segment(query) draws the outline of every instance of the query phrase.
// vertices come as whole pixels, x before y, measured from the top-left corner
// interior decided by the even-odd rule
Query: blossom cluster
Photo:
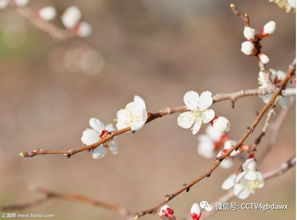
[[[291,11],[291,10],[296,8],[296,0],[269,0],[269,2],[273,2],[279,7],[285,9],[287,13]]]
[[[243,171],[238,174],[233,174],[228,177],[223,183],[222,185],[222,189],[227,190],[231,190],[235,196],[239,198],[240,199],[246,199],[251,194],[255,193],[256,189],[262,188],[264,185],[264,179],[262,174],[256,170],[256,162],[254,158],[248,158],[242,165],[242,170]]]
[[[246,39],[241,45],[241,50],[245,55],[252,56],[257,56],[257,57],[261,63],[266,64],[269,62],[269,57],[265,54],[261,52],[260,51],[260,47],[258,43],[261,40],[266,37],[270,36],[275,32],[276,28],[276,24],[274,21],[270,21],[264,25],[260,33],[257,33],[256,29],[252,28],[249,26],[245,26],[244,29],[243,34]]]
[[[268,72],[260,71],[258,77],[259,88],[267,89],[270,88],[275,88],[278,86],[280,86],[280,84],[285,77],[285,72],[281,70],[278,70],[270,69]],[[284,108],[288,108],[291,102],[292,101],[290,100],[295,98],[293,96],[289,97],[279,96],[277,102],[280,106]],[[264,101],[262,102],[267,103],[270,99],[272,95],[273,94],[267,94],[265,95],[261,95],[260,98]],[[286,86],[287,88],[291,88],[295,86],[293,84],[289,82]]]
[[[65,10],[61,17],[61,20],[65,28],[80,37],[87,37],[91,35],[92,31],[90,24],[84,21],[81,21],[82,14],[80,10],[77,6],[70,6]],[[54,6],[45,6],[35,11],[34,16],[45,21],[50,21],[56,18],[57,12]],[[6,8],[10,3],[14,6],[19,7],[23,7],[29,4],[29,0],[0,0],[0,9]]]

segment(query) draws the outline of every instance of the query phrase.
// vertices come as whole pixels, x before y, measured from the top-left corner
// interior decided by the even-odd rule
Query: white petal
[[[81,140],[84,144],[89,145],[93,144],[99,141],[100,137],[99,139],[99,133],[96,131],[92,129],[86,129],[82,134]]]
[[[129,112],[127,110],[123,109],[122,109],[117,112],[117,121],[116,126],[118,130],[132,126],[131,125],[130,121]]]
[[[92,153],[92,157],[95,159],[99,159],[103,158],[106,154],[107,153],[107,149],[103,146],[101,145],[95,149]]]
[[[206,133],[210,138],[211,140],[215,141],[215,142],[220,140],[223,134],[223,132],[221,132],[216,129],[214,129],[210,124],[209,127],[208,125],[206,129]]]
[[[199,110],[204,110],[211,106],[213,102],[212,93],[208,91],[205,91],[201,93],[199,102],[198,107],[199,105]]]
[[[193,135],[197,134],[200,129],[202,122],[199,118],[197,118],[195,123],[193,127],[192,128],[192,133]]]
[[[234,190],[233,191],[235,196],[241,199],[245,199],[250,195],[250,191],[245,189],[241,184],[237,184],[234,186]]]
[[[111,141],[109,144],[109,149],[111,152],[111,153],[115,155],[118,154],[119,150],[118,151],[118,146],[115,141]]]
[[[211,109],[206,109],[208,110],[203,111],[202,116],[202,120],[205,124],[210,122],[214,117],[215,116],[215,112]]]
[[[115,129],[113,125],[113,124],[110,123],[105,126],[105,130],[109,131],[110,132],[115,131]]]
[[[24,6],[28,4],[29,2],[29,0],[16,0],[14,1],[17,6]]]
[[[186,92],[183,98],[184,102],[186,106],[189,110],[197,110],[198,106],[199,98],[199,94],[197,92],[193,91],[190,91]]]
[[[250,170],[252,171],[247,171],[246,176],[245,174],[244,178],[250,181],[256,180],[257,179],[257,175],[256,171]]]
[[[209,159],[213,158],[214,154],[214,145],[212,140],[206,135],[199,135],[198,138],[198,143],[197,150],[198,154],[199,154],[204,157]]]
[[[235,184],[236,174],[233,174],[229,176],[223,183],[221,187],[223,188],[221,189],[227,190],[231,189],[234,185]]]
[[[133,101],[139,104],[145,109],[146,109],[145,101],[143,100],[144,99],[139,96],[135,95],[134,98],[134,100]]]
[[[256,172],[257,174],[257,180],[259,183],[258,188],[262,188],[264,185],[264,180],[263,176],[260,172]]]
[[[247,170],[255,170],[256,168],[256,163],[254,159],[252,158],[248,159],[242,164],[242,169],[246,171]]]
[[[49,21],[55,18],[56,14],[56,9],[52,6],[46,6],[48,7],[41,8],[38,12],[38,13],[41,19],[42,18],[44,20]]]
[[[195,117],[193,113],[191,112],[186,112],[182,113],[178,116],[177,121],[178,125],[183,128],[188,129],[192,127],[195,122]]]
[[[101,130],[104,130],[105,126],[104,125],[99,119],[95,118],[90,118],[89,123],[90,127],[97,131],[99,134],[103,131]]]
[[[242,43],[241,46],[241,51],[246,55],[252,55],[255,51],[255,46],[252,42],[248,41],[246,41]]]
[[[221,167],[225,169],[228,169],[232,167],[233,165],[233,160],[230,158],[226,159],[224,159],[220,164]]]
[[[8,6],[6,5],[8,5],[10,0],[0,0],[0,9],[2,9],[6,7]]]
[[[201,212],[201,211],[200,207],[198,203],[194,203],[191,208],[191,212],[189,213],[193,214],[197,214],[199,216]]]
[[[244,171],[240,173],[239,173],[236,178],[235,181],[236,183],[240,183],[243,179],[247,172],[248,171]]]

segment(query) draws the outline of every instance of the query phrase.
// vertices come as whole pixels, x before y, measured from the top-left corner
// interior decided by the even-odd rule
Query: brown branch
[[[38,29],[47,33],[55,40],[59,40],[59,41],[68,39],[76,36],[72,31],[65,29],[63,29],[59,28],[53,24],[42,19],[36,16],[30,8],[26,7],[22,7],[20,8],[16,8],[16,11],[21,15],[31,22],[31,24],[37,28]]]
[[[130,128],[125,128],[120,130],[116,131],[97,142],[91,145],[86,145],[78,147],[73,149],[65,150],[54,150],[36,149],[29,152],[23,152],[19,153],[19,157],[33,157],[37,155],[58,154],[66,155],[69,159],[73,155],[77,153],[93,149],[119,135],[130,131]],[[214,103],[227,100],[231,100],[233,102],[240,98],[251,96],[255,96],[269,94],[278,91],[278,88],[273,88],[261,89],[260,88],[256,89],[242,90],[237,92],[231,93],[227,93],[215,94],[213,97]],[[187,109],[184,105],[179,107],[172,108],[168,107],[159,111],[155,113],[148,113],[148,118],[146,124],[156,119],[164,116],[187,111]]]
[[[125,208],[121,206],[104,202],[92,199],[81,195],[75,194],[59,193],[51,191],[44,189],[39,188],[34,190],[43,195],[43,197],[27,203],[16,205],[14,205],[0,206],[0,211],[22,210],[38,206],[52,199],[57,199],[70,201],[74,201],[87,204],[88,205],[101,208],[107,210],[119,213],[122,216],[128,218],[130,214],[130,211],[129,211]]]
[[[273,94],[269,102],[262,107],[259,112],[255,119],[250,125],[247,130],[242,136],[237,143],[228,150],[224,156],[217,158],[216,159],[212,164],[207,172],[189,182],[175,192],[170,194],[166,195],[166,198],[162,202],[155,206],[149,209],[141,211],[137,213],[136,212],[135,218],[139,218],[145,215],[149,214],[153,214],[157,212],[161,206],[165,205],[166,204],[171,200],[180,194],[185,191],[187,191],[194,185],[207,177],[210,177],[211,175],[216,169],[222,161],[230,155],[232,151],[237,150],[254,130],[264,115],[268,110],[270,107],[274,105],[275,101],[279,95],[280,95],[282,90],[286,85],[292,75],[294,74],[295,70],[295,60],[294,60],[291,65],[290,65],[285,77],[282,81],[281,84]]]
[[[246,26],[250,26],[250,19],[247,13],[243,14],[238,10],[234,4],[230,4],[230,7],[234,15],[240,17]]]
[[[264,173],[263,176],[265,180],[266,181],[272,179],[273,177],[277,177],[283,174],[289,170],[291,168],[295,166],[296,162],[296,156],[294,156],[292,157],[286,161],[285,161],[280,164],[275,168],[271,170]],[[222,196],[217,200],[211,204],[213,208],[211,212],[207,212],[203,214],[201,219],[203,219],[215,213],[216,209],[215,208],[217,203],[223,203],[229,201],[234,195],[232,192],[228,191],[227,193]]]

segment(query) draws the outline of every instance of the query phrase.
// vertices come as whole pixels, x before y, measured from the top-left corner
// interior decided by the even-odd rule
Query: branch
[[[76,194],[57,193],[57,192],[50,191],[46,189],[41,189],[39,188],[34,190],[43,195],[44,196],[31,202],[26,203],[18,205],[14,205],[0,206],[0,211],[4,211],[19,210],[27,209],[33,207],[38,206],[52,199],[57,199],[70,201],[74,201],[87,204],[88,205],[101,208],[107,210],[111,211],[116,212],[122,216],[127,218],[130,214],[130,212],[126,209],[120,206],[114,204],[110,204],[105,202],[100,201],[91,199],[87,197]]]
[[[36,191],[44,195],[42,197],[30,202],[18,205],[14,205],[0,206],[0,211],[4,211],[21,210],[27,209],[41,205],[47,201],[51,199],[59,199],[63,200],[79,202],[80,203],[84,203],[88,205],[101,208],[115,212],[126,218],[132,217],[130,211],[123,207],[116,205],[91,199],[87,197],[76,194],[71,194],[59,193],[51,191],[44,189],[36,189]],[[283,174],[291,168],[295,166],[296,160],[295,156],[280,164],[278,167],[263,174],[264,178],[266,181]],[[218,203],[228,202],[233,197],[232,193],[228,192],[221,197],[212,204],[213,208]],[[215,213],[215,209],[212,210],[214,211],[205,213],[202,217],[202,219],[207,217]]]
[[[180,194],[185,191],[187,191],[194,185],[202,180],[207,177],[210,177],[211,175],[216,169],[222,161],[230,155],[232,151],[237,150],[254,130],[264,115],[269,109],[270,107],[274,105],[275,101],[279,95],[280,95],[282,90],[286,85],[292,75],[294,74],[296,66],[295,65],[295,60],[294,60],[291,65],[290,65],[285,77],[282,81],[280,85],[273,94],[269,102],[262,107],[255,119],[250,125],[247,130],[242,136],[236,144],[227,151],[225,155],[221,157],[216,159],[210,167],[208,171],[200,176],[194,179],[188,183],[183,185],[184,186],[176,191],[176,192],[166,195],[166,198],[160,203],[152,208],[138,212],[135,217],[135,218],[139,218],[143,216],[148,214],[152,214],[156,213],[159,209],[161,207]]]
[[[33,11],[30,8],[26,7],[22,7],[20,8],[16,8],[16,11],[21,15],[31,22],[31,24],[37,28],[38,29],[43,31],[47,33],[55,40],[59,40],[59,41],[68,39],[73,37],[76,36],[74,33],[69,30],[59,28],[53,24],[42,19],[34,15]]]
[[[54,150],[36,149],[29,152],[23,152],[19,153],[19,157],[33,157],[37,155],[57,154],[61,154],[69,158],[73,155],[80,152],[91,150],[119,135],[130,131],[130,128],[123,128],[125,129],[118,130],[109,135],[97,142],[91,145],[86,145],[72,149],[66,150]],[[221,101],[230,100],[234,103],[236,100],[244,97],[261,95],[270,94],[279,90],[278,88],[267,88],[263,89],[261,88],[256,89],[242,90],[237,92],[231,93],[225,93],[217,94],[213,95],[213,99],[215,103]],[[146,124],[158,118],[176,113],[181,113],[187,111],[187,108],[184,106],[181,106],[172,108],[168,107],[159,111],[155,113],[148,113],[148,118]],[[292,92],[288,93],[292,95]],[[282,90],[285,91],[287,90]]]
[[[294,156],[289,159],[288,160],[281,163],[275,168],[271,170],[264,173],[263,176],[265,180],[266,181],[279,176],[283,174],[289,170],[291,168],[295,166],[296,162],[296,156]],[[223,203],[229,201],[234,195],[231,191],[228,192],[222,196],[217,200],[211,204],[213,208],[211,212],[207,212],[203,215],[201,219],[203,219],[210,216],[210,215],[214,214],[216,210],[215,211],[216,204],[221,203]]]

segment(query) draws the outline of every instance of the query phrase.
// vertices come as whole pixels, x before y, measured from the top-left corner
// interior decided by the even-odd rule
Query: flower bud
[[[46,21],[49,21],[55,18],[56,14],[56,9],[52,6],[46,6],[48,7],[41,8],[38,12],[38,16],[42,19]]]
[[[256,39],[256,30],[250,27],[246,26],[245,26],[243,34],[244,36],[247,40],[251,40],[252,41]]]
[[[259,55],[258,53],[258,58],[263,64],[267,64],[269,62],[269,58],[266,54],[262,53],[260,53]]]
[[[276,29],[276,23],[273,21],[269,21],[269,22],[265,24],[263,28],[262,27],[261,35],[264,37],[268,36],[274,33]]]
[[[220,116],[216,118],[215,118],[212,123],[213,128],[221,132],[226,132],[230,130],[230,124],[229,120],[224,117]]]
[[[159,212],[159,216],[172,217],[174,213],[174,211],[167,205],[163,205],[165,206],[162,206]]]
[[[198,203],[194,203],[191,208],[191,214],[192,220],[199,220],[199,219],[201,215],[201,211],[200,207]]]
[[[79,8],[75,6],[71,6],[67,8],[62,16],[62,22],[66,28],[70,29],[77,25],[81,17],[81,12]]]
[[[248,41],[246,41],[242,43],[241,46],[241,51],[246,55],[251,55],[255,54],[256,50],[255,46],[252,42]]]
[[[77,28],[77,31],[76,32],[78,36],[82,37],[86,37],[90,36],[90,35],[92,31],[90,24],[89,24],[86,22],[81,22]]]

